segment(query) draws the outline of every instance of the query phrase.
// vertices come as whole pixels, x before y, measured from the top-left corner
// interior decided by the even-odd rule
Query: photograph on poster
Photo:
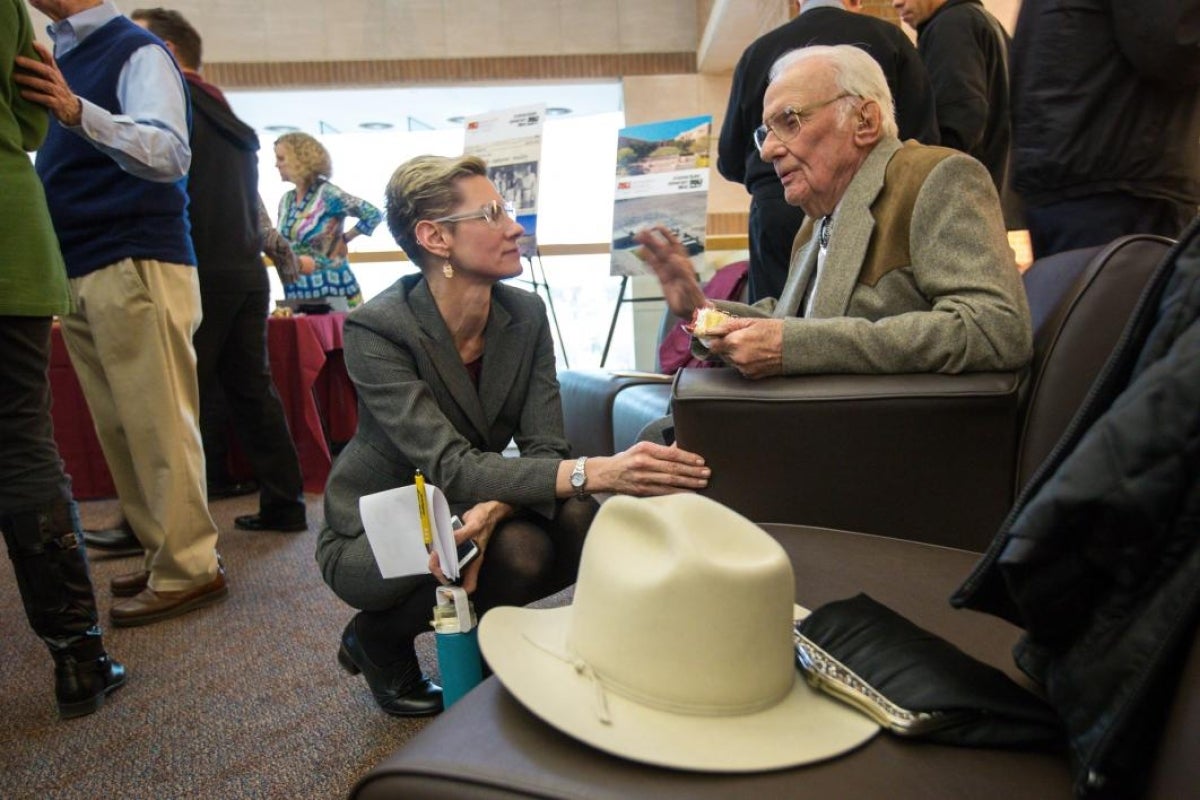
[[[538,166],[537,160],[500,166],[489,164],[488,175],[503,198],[513,204],[519,216],[536,213]]]
[[[681,242],[698,267],[702,264],[705,243],[711,130],[711,116],[702,116],[633,126],[619,131],[612,241],[611,275],[645,275],[648,271],[640,256],[641,249],[634,238],[639,231],[660,225],[671,231]]]
[[[538,176],[545,109],[544,105],[499,110],[467,118],[464,139],[464,153],[481,157],[488,165],[488,175],[501,195],[514,206],[518,221],[526,230],[519,243],[523,257],[531,257],[536,253]]]

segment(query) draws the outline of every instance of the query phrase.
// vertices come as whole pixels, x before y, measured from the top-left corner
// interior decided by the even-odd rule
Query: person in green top
[[[41,184],[27,154],[41,145],[50,124],[45,109],[25,99],[12,79],[17,54],[34,57],[32,26],[23,0],[0,0],[0,187],[0,220],[0,359],[0,526],[30,625],[48,647],[55,662],[55,694],[60,717],[67,718],[89,714],[101,707],[106,695],[125,684],[125,667],[109,657],[103,643],[77,508],[52,432],[48,371],[52,317],[71,310],[66,273]]]

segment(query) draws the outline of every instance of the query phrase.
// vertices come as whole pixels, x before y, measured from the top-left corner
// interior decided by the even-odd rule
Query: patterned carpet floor
[[[26,623],[10,564],[0,568],[0,607],[7,622],[0,648],[0,797],[8,800],[222,798],[345,798],[357,779],[426,724],[385,716],[375,705],[362,678],[346,675],[336,664],[337,637],[352,614],[321,581],[312,553],[322,514],[320,496],[309,496],[309,531],[302,533],[250,533],[233,529],[233,517],[257,510],[256,496],[214,501],[211,507],[221,531],[220,547],[230,585],[230,597],[220,604],[142,628],[118,629],[108,625],[111,577],[139,568],[139,559],[91,557],[92,574],[110,653],[129,668],[129,681],[96,715],[60,722],[54,708],[52,661]],[[101,527],[114,522],[119,513],[113,500],[80,504],[86,527]],[[417,640],[425,670],[436,677],[431,632]]]

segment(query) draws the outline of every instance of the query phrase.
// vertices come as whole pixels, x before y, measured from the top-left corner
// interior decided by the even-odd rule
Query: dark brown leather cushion
[[[1071,798],[1070,778],[1065,758],[1047,754],[959,748],[903,741],[883,733],[855,753],[821,764],[771,773],[728,775],[681,772],[645,766],[612,757],[567,737],[530,714],[491,677],[363,779],[352,795],[359,800],[441,798],[561,797],[566,798],[774,798],[778,797],[861,798],[970,798],[974,799]],[[994,618],[949,608],[946,598],[972,567],[976,555],[962,551],[905,541],[796,526],[765,526],[784,546],[796,567],[798,603],[812,607],[862,591],[1019,680],[1009,652],[1018,630]]]
[[[1032,390],[1023,417],[1015,487],[1018,492],[1040,466],[1064,432],[1123,333],[1132,312],[1148,282],[1173,242],[1158,236],[1136,235],[1123,237],[1106,246],[1065,252],[1035,262],[1023,277],[1034,315],[1035,353],[1030,369]],[[1065,287],[1060,272],[1075,278]]]
[[[756,521],[805,524],[872,533],[982,551],[990,541],[1011,504],[1021,377],[1014,373],[792,376],[748,381],[731,369],[684,370],[675,379],[673,407],[676,440],[682,448],[701,454],[713,471],[706,495]]]

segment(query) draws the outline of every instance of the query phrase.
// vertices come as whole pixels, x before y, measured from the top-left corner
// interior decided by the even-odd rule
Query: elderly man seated
[[[693,342],[698,355],[716,354],[749,378],[806,373],[890,373],[1010,370],[1022,367],[1031,356],[1031,326],[1027,302],[1006,234],[998,197],[986,169],[974,159],[951,149],[899,142],[892,98],[880,66],[859,48],[844,46],[808,46],[784,55],[773,67],[764,100],[764,124],[753,134],[762,158],[773,164],[788,202],[803,209],[807,216],[794,241],[788,278],[780,298],[767,298],[753,305],[719,301],[718,308],[733,315]],[[686,319],[707,303],[682,245],[668,230],[658,227],[639,233],[645,259],[659,279],[671,312]]]

